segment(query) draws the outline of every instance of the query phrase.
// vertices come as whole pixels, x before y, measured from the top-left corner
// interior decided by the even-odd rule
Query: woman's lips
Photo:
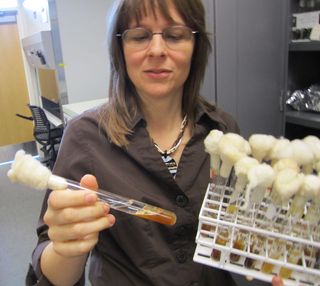
[[[155,79],[162,79],[166,78],[170,75],[171,71],[166,69],[152,69],[148,70],[145,70],[145,74],[150,78]]]

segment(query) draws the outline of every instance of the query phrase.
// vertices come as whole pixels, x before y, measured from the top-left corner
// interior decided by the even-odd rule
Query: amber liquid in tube
[[[284,279],[286,279],[290,278],[291,274],[292,274],[293,270],[285,267],[282,267],[279,273],[279,276]]]
[[[275,239],[272,243],[270,250],[270,258],[275,259],[279,259],[281,255],[283,252],[283,248],[285,245],[286,244],[282,241],[277,239]],[[273,270],[274,266],[274,264],[266,262],[264,262],[262,266],[261,271],[268,274],[271,274]]]
[[[233,245],[233,248],[241,250],[244,250],[246,246],[248,237],[248,233],[244,231],[239,231],[237,235],[236,234],[236,239]],[[236,262],[239,261],[240,257],[240,255],[233,253],[230,254],[230,259],[232,262]]]
[[[264,262],[266,263],[263,263],[261,270],[263,272],[267,274],[271,274],[273,270],[274,266],[274,264],[268,263]]]
[[[223,245],[225,246],[226,245],[228,241],[228,237],[229,235],[228,230],[221,230],[221,231],[216,239],[216,244]],[[212,259],[219,261],[221,256],[221,251],[217,249],[213,249],[211,255]]]
[[[254,254],[261,255],[263,254],[263,245],[264,247],[265,240],[264,238],[258,235],[254,234],[252,237],[251,245],[250,248],[250,252]],[[252,269],[255,267],[256,262],[253,258],[247,257],[244,263],[245,267]]]
[[[297,264],[301,256],[301,249],[299,245],[294,245],[290,251],[288,259],[288,262],[292,264]],[[281,267],[279,274],[280,277],[282,278],[289,279],[293,271],[292,269],[285,267]]]
[[[234,242],[233,248],[241,250],[244,250],[245,246],[245,243],[242,241],[238,240]],[[230,259],[232,262],[236,262],[239,261],[240,257],[240,255],[233,253],[230,254]]]
[[[103,193],[99,193],[98,196],[101,200],[106,202],[109,204],[110,208],[130,214],[141,218],[156,222],[161,224],[170,225],[174,225],[176,222],[176,216],[173,212],[154,206],[138,201],[132,199],[128,199],[120,197],[121,196],[114,197],[114,194],[111,199],[109,194],[105,195],[106,193],[104,190]]]
[[[148,208],[146,208],[146,210],[137,211],[134,215],[145,219],[160,223],[161,224],[170,225],[174,225],[176,222],[176,215],[173,213],[160,208],[154,207],[152,207],[152,211],[148,210]]]

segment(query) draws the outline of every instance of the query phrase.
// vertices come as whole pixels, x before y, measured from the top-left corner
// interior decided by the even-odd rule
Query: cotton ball
[[[270,151],[269,157],[271,158],[273,162],[277,162],[275,161],[286,158],[292,158],[293,154],[293,152],[292,148],[290,144],[290,140],[289,140],[285,138],[281,138],[277,140],[276,141],[274,145]]]
[[[276,141],[275,137],[271,135],[259,134],[252,134],[249,139],[249,143],[251,147],[252,152],[252,156],[261,162],[263,159],[267,158],[267,157],[269,153]]]
[[[313,167],[314,155],[308,144],[301,140],[297,139],[295,139],[290,143],[292,151],[292,157],[303,169],[306,174],[312,173]]]

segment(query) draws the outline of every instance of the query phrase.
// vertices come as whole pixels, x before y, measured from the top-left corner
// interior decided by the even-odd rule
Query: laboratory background
[[[70,119],[86,110],[100,105],[107,101],[109,70],[107,43],[108,12],[112,6],[113,0],[0,0],[0,235],[0,285],[10,286],[23,285],[32,251],[36,243],[36,225],[44,193],[23,186],[12,184],[7,177],[15,152],[22,148],[48,167],[52,168],[64,128]],[[211,37],[213,50],[210,57],[202,90],[202,95],[234,116],[240,127],[242,136],[246,138],[255,133],[268,134],[278,137],[283,136],[291,140],[300,139],[308,135],[320,136],[320,0],[203,0],[206,9],[207,27]],[[241,275],[233,274],[238,285],[269,285],[268,283],[256,280],[249,282]]]

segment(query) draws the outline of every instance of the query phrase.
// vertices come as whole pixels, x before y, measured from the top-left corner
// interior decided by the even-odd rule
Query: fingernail
[[[114,225],[115,221],[115,217],[113,215],[109,215],[108,218],[110,227]]]
[[[251,276],[246,276],[246,278],[248,281],[252,281],[254,278]]]
[[[95,194],[86,194],[85,197],[85,202],[89,204],[96,202],[96,198],[97,198]]]
[[[105,214],[108,214],[110,210],[109,206],[105,204],[103,204],[103,209]]]

